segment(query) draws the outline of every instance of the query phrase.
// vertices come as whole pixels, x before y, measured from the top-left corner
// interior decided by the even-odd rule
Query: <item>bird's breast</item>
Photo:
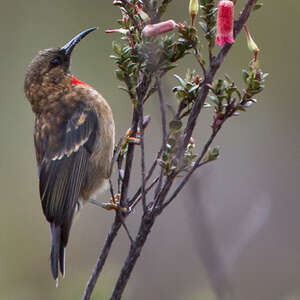
[[[95,90],[89,87],[82,87],[88,95],[85,103],[96,112],[99,118],[96,143],[92,154],[89,160],[87,172],[85,181],[81,190],[81,198],[85,201],[104,187],[107,180],[110,176],[111,162],[115,139],[115,126],[112,111],[105,99]]]

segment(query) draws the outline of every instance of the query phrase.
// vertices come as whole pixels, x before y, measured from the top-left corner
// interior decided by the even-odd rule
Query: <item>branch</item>
[[[129,279],[132,271],[135,265],[143,247],[146,241],[152,227],[154,223],[156,216],[145,214],[142,219],[141,225],[139,231],[135,240],[133,244],[132,244],[124,265],[122,269],[110,300],[117,300],[121,299],[123,293]]]
[[[113,242],[116,237],[119,230],[121,226],[121,223],[118,217],[116,216],[110,232],[108,235],[103,248],[100,254],[95,266],[92,274],[87,284],[83,295],[82,300],[89,300],[93,291],[95,287],[96,282],[102,271],[103,267],[105,263],[110,250]]]
[[[128,208],[128,204],[127,197],[128,191],[131,172],[133,160],[135,144],[133,143],[129,143],[126,158],[124,177],[122,181],[122,185],[120,203],[121,207],[123,207]],[[139,118],[137,109],[135,108],[134,108],[132,121],[131,130],[131,136],[135,136],[136,135]]]
[[[162,93],[160,80],[158,76],[156,78],[156,84],[158,92],[159,98],[161,115],[162,135],[162,143],[161,148],[163,153],[164,152],[166,148],[167,142],[167,132],[166,115],[165,102],[163,98],[163,94]],[[155,193],[155,196],[156,200],[154,201],[157,201],[157,196],[161,189],[162,182],[163,176],[163,170],[162,168],[160,173],[159,180]]]
[[[145,178],[145,158],[144,139],[144,134],[143,121],[144,117],[143,106],[143,97],[138,97],[138,103],[139,123],[140,137],[141,157],[141,192],[143,208],[143,211],[146,212],[146,198],[145,187],[146,183]]]

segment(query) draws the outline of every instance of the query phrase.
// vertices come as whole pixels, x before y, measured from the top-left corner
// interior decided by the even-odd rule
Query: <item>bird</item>
[[[70,231],[74,217],[82,206],[92,196],[104,189],[108,182],[111,172],[111,162],[113,154],[115,135],[115,125],[112,111],[108,103],[98,91],[89,85],[75,77],[71,72],[71,55],[76,45],[87,35],[98,28],[94,27],[83,31],[74,37],[62,47],[46,49],[38,52],[29,65],[25,75],[24,88],[25,94],[31,105],[32,110],[35,116],[34,129],[34,143],[37,163],[39,182],[39,191],[43,213],[50,225],[52,242],[51,247],[50,262],[52,275],[58,285],[59,272],[64,278],[65,272],[65,249],[67,245]]]

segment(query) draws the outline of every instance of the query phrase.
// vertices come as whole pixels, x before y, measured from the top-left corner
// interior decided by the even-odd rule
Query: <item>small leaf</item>
[[[221,104],[220,103],[219,99],[215,96],[211,95],[209,97],[211,101],[217,105]]]
[[[193,93],[195,91],[199,88],[199,85],[196,85],[194,86],[188,90],[189,93]]]
[[[204,108],[208,108],[212,107],[212,105],[206,102],[205,102],[203,106]]]
[[[167,142],[168,142],[169,145],[173,148],[176,144],[176,140],[172,138],[169,138]]]
[[[199,22],[199,23],[201,27],[205,34],[206,33],[207,33],[208,30],[207,25],[203,22]]]
[[[243,69],[242,72],[242,76],[245,83],[247,84],[247,80],[249,76],[249,74],[247,70]]]
[[[262,6],[263,8],[263,3],[259,2],[261,3],[256,3],[253,7],[253,11],[255,11],[261,8]]]
[[[268,77],[269,75],[269,73],[264,73],[262,77],[264,79]]]
[[[186,81],[179,76],[175,74],[174,75],[174,76],[179,82],[183,87],[185,87],[187,83],[186,82]]]
[[[122,54],[121,46],[114,41],[113,40],[112,47],[114,52],[119,56],[123,55]]]
[[[125,76],[124,72],[119,69],[115,70],[115,72],[117,77],[120,81],[124,81]]]
[[[181,129],[182,127],[182,122],[178,120],[173,120],[169,123],[169,127],[171,131],[177,131]]]

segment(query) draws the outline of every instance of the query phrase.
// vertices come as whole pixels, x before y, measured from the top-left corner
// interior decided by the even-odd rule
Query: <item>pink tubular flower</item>
[[[147,37],[152,37],[168,32],[173,30],[176,26],[176,25],[175,21],[171,20],[167,20],[169,21],[162,22],[155,24],[150,24],[145,26],[142,32],[143,35]]]
[[[226,0],[221,0],[218,4],[218,8],[217,27],[217,31],[216,42],[219,46],[223,46],[226,42],[231,44],[234,43],[233,29],[234,15],[234,4],[232,1]]]

